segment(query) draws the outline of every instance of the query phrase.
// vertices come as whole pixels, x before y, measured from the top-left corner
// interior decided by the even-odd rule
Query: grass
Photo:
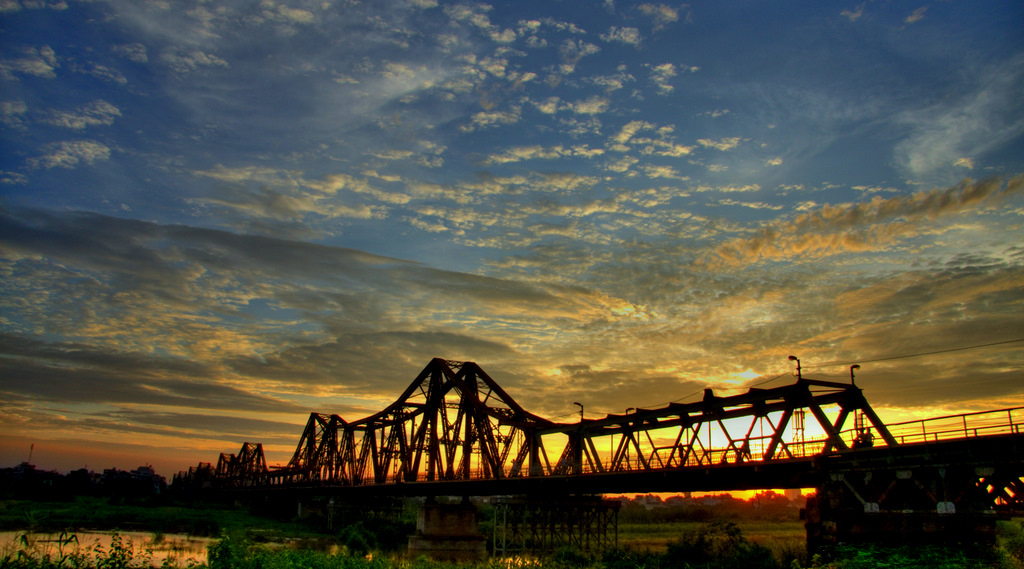
[[[730,518],[730,522],[619,522],[619,549],[595,558],[565,549],[544,558],[491,559],[480,563],[457,565],[379,551],[386,531],[394,534],[390,542],[401,544],[411,530],[401,524],[349,527],[329,533],[318,532],[296,519],[282,521],[248,513],[242,509],[198,504],[194,508],[164,504],[133,504],[92,497],[81,497],[67,502],[0,501],[0,529],[59,533],[67,548],[46,558],[32,554],[28,532],[19,545],[0,552],[0,569],[46,569],[70,567],[81,569],[130,569],[148,566],[150,560],[145,551],[131,550],[126,541],[116,541],[105,549],[70,554],[75,529],[144,529],[159,537],[180,532],[199,536],[214,531],[223,538],[209,548],[208,563],[199,567],[240,569],[302,567],[309,569],[553,569],[654,569],[735,568],[790,569],[797,568],[858,569],[872,567],[973,568],[1024,569],[1024,525],[1019,521],[1000,523],[998,549],[967,552],[941,547],[890,548],[865,546],[835,548],[831,555],[807,558],[803,525],[797,520],[772,521]]]
[[[619,545],[624,548],[663,554],[670,543],[681,536],[698,530],[707,524],[702,522],[675,522],[671,523],[619,523]],[[733,521],[741,531],[744,537],[752,542],[772,547],[780,546],[789,549],[804,549],[806,536],[803,522],[796,520],[777,522],[738,519]]]
[[[65,530],[78,531],[87,529],[104,530],[138,530],[164,534],[183,534],[207,537],[216,537],[226,530],[245,529],[273,536],[315,535],[317,533],[299,524],[251,514],[240,508],[203,504],[192,506],[124,503],[99,497],[80,496],[65,502],[39,502],[20,500],[0,501],[0,530],[25,530],[41,533],[58,533]]]

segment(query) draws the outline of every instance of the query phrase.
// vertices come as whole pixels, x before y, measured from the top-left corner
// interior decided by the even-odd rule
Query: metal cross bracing
[[[349,422],[337,415],[311,414],[294,455],[285,467],[267,472],[266,482],[273,485],[307,483],[357,485],[481,478],[500,478],[543,474],[546,457],[538,431],[557,425],[526,411],[475,363],[433,359],[396,401],[380,412],[365,418]]]
[[[595,552],[607,550],[618,546],[618,521],[619,501],[584,496],[560,499],[556,501],[521,498],[506,498],[493,501],[494,513],[492,532],[493,553],[504,557],[529,552],[554,551],[562,547],[569,547],[581,552]]]
[[[772,389],[752,389],[741,395],[719,397],[707,388],[701,401],[682,404],[673,403],[658,409],[638,409],[633,413],[586,421],[570,427],[560,425],[550,431],[564,433],[569,438],[552,474],[579,474],[587,472],[614,472],[704,466],[798,458],[879,442],[888,445],[898,444],[864,398],[860,389],[850,384],[803,379],[793,384]],[[610,442],[610,452],[604,455],[595,441],[604,438]],[[843,430],[851,416],[857,416],[856,428]]]
[[[358,486],[479,479],[494,480],[583,475],[593,473],[627,473],[778,461],[807,457],[869,444],[894,446],[898,444],[855,385],[802,378],[790,385],[722,397],[707,388],[701,400],[569,423],[553,422],[526,411],[475,363],[433,359],[393,404],[376,414],[350,422],[335,414],[312,413],[291,460],[283,467],[267,468],[261,446],[246,443],[237,455],[222,455],[214,476],[219,486]]]
[[[565,509],[562,496],[630,492],[722,491],[773,488],[816,488],[816,499],[808,501],[808,544],[820,544],[859,539],[982,539],[992,533],[996,517],[1024,512],[1024,408],[980,412],[885,425],[854,384],[798,378],[795,383],[722,397],[707,388],[701,400],[587,419],[571,422],[554,422],[526,411],[475,363],[433,359],[393,404],[371,416],[349,422],[336,414],[312,413],[289,463],[268,469],[261,444],[245,443],[237,454],[222,454],[215,469],[207,462],[175,476],[175,485],[188,489],[275,491],[278,496],[328,496],[351,500],[404,496],[521,496],[554,504],[536,516],[506,510],[501,539],[506,549],[552,545],[565,540],[599,545],[607,541],[610,509],[586,510],[588,525],[571,527],[548,514]],[[546,542],[540,528],[562,527]]]
[[[267,468],[261,444],[245,443],[237,455],[223,454],[215,470],[206,463],[176,477],[199,485],[226,488],[265,487],[380,488],[383,493],[416,495],[414,483],[470,482],[481,495],[532,491],[541,480],[562,480],[560,488],[571,489],[589,475],[604,476],[585,483],[590,492],[617,491],[655,478],[637,479],[638,475],[674,472],[679,486],[686,472],[704,472],[700,488],[674,488],[679,491],[743,489],[723,486],[747,475],[744,467],[778,465],[779,478],[760,481],[740,480],[745,487],[759,488],[815,485],[813,464],[790,468],[787,464],[868,447],[891,448],[994,435],[1018,436],[1024,423],[1024,407],[944,417],[886,426],[873,411],[857,385],[800,378],[793,384],[722,397],[707,388],[701,400],[565,423],[550,421],[525,410],[475,363],[433,359],[393,404],[368,417],[348,422],[337,414],[311,413],[293,457],[284,466]],[[1019,483],[1014,477],[999,489],[1017,501]],[[720,467],[736,467],[729,474]],[[402,493],[392,487],[403,484]]]
[[[215,471],[215,477],[221,480],[230,480],[233,486],[254,486],[259,485],[268,470],[267,467],[262,444],[245,442],[238,454],[221,453]]]

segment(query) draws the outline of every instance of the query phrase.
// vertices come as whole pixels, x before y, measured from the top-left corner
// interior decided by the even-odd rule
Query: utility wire
[[[750,386],[748,388],[752,388],[760,386],[780,378],[786,375],[790,375],[790,372],[785,372],[771,378]]]
[[[811,368],[833,367],[867,363],[871,363],[940,354],[994,346],[1020,342],[1024,342],[1024,338],[1014,339],[969,346],[902,355],[885,357],[868,360],[861,360],[846,362],[833,362],[814,365],[804,367],[804,369]]]

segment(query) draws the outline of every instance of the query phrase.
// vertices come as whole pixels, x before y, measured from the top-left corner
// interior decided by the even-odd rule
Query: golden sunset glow
[[[393,402],[432,358],[476,362],[529,412],[561,422],[589,419],[700,399],[708,387],[721,396],[787,384],[801,377],[856,384],[885,422],[1024,405],[1024,50],[1019,3],[933,2],[926,11],[896,3],[778,5],[579,3],[196,1],[12,1],[0,4],[0,467],[31,459],[42,469],[156,466],[165,476],[253,441],[263,443],[270,464],[288,461],[311,411],[365,418]]]

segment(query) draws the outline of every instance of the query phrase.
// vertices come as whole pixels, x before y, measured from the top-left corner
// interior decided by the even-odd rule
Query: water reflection
[[[197,564],[205,564],[207,559],[207,546],[215,542],[215,538],[196,537],[183,534],[171,534],[136,532],[87,531],[60,534],[48,533],[32,533],[21,531],[0,531],[0,559],[17,557],[21,551],[35,559],[48,558],[53,561],[74,556],[84,556],[89,559],[106,558],[113,546],[122,548],[129,553],[136,564],[148,559],[151,567],[162,567],[165,562],[171,566],[184,567]]]

